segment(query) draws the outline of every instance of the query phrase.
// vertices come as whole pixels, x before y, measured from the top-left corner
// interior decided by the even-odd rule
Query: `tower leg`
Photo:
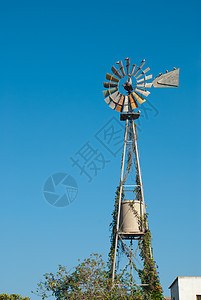
[[[133,283],[133,266],[132,255],[130,258],[130,272],[131,280],[130,278],[131,282],[131,296],[133,293],[133,289],[132,291]],[[133,254],[133,251],[132,238],[130,244],[131,251]]]
[[[136,159],[136,165],[137,171],[139,175],[139,179],[141,191],[141,198],[142,198],[141,200],[144,207],[144,212],[146,212],[146,210],[144,198],[144,194],[142,181],[141,170],[140,166],[138,150],[137,143],[137,137],[135,125],[134,121],[132,121],[133,135],[134,143],[134,147]]]
[[[112,269],[112,286],[114,286],[115,271],[116,265],[117,246],[118,242],[118,236],[119,226],[120,214],[121,202],[123,186],[124,170],[125,161],[126,149],[128,133],[128,120],[127,118],[126,122],[124,140],[123,155],[122,159],[121,170],[120,187],[118,203],[117,224],[116,222],[115,244],[115,246],[114,253]]]

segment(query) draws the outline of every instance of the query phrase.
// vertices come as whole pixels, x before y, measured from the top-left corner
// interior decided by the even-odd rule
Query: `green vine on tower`
[[[115,246],[115,241],[116,227],[117,221],[118,207],[120,192],[120,186],[118,186],[115,194],[115,198],[114,209],[112,215],[112,221],[110,224],[111,235],[110,242],[111,242],[110,251],[108,257],[108,263],[109,277],[112,277],[112,268],[114,256]],[[122,191],[122,194],[121,201],[123,201],[125,196],[124,193],[124,191]],[[118,239],[117,251],[117,253],[120,247],[120,242]]]
[[[147,214],[145,214],[143,219],[142,221],[145,229],[145,233],[143,237],[139,240],[138,244],[140,251],[140,256],[143,263],[143,268],[142,270],[138,269],[138,274],[142,284],[148,284],[148,286],[146,286],[146,285],[142,287],[145,293],[147,293],[150,297],[150,299],[156,300],[160,300],[164,299],[163,293],[160,282],[159,273],[158,275],[156,264],[153,258],[153,251],[151,245],[152,238],[150,230],[148,227]]]

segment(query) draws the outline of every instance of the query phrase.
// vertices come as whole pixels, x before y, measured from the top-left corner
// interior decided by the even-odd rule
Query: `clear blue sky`
[[[71,267],[77,263],[77,259],[86,257],[93,252],[99,252],[106,257],[109,249],[109,228],[115,190],[119,182],[120,170],[120,151],[115,158],[101,146],[93,135],[112,117],[119,118],[119,113],[108,108],[103,100],[102,85],[105,75],[116,61],[130,56],[133,63],[138,63],[146,57],[146,64],[155,76],[160,72],[180,67],[180,87],[176,89],[152,89],[149,99],[159,112],[157,117],[150,115],[148,119],[142,120],[139,144],[146,203],[148,207],[150,224],[153,236],[154,256],[158,264],[162,283],[166,295],[169,295],[168,287],[177,275],[201,275],[200,248],[200,210],[200,136],[201,60],[200,21],[201,1],[195,1],[108,1],[26,1],[0,1],[0,89],[1,183],[0,254],[0,292],[17,293],[37,299],[30,291],[34,290],[43,273],[55,271],[59,263]],[[79,192],[75,202],[64,208],[56,208],[47,203],[42,194],[43,185],[49,175],[58,172],[66,172],[75,178],[79,187]],[[71,157],[75,157],[76,152],[88,141],[111,161],[89,184],[85,176],[80,176],[78,168],[72,166]]]

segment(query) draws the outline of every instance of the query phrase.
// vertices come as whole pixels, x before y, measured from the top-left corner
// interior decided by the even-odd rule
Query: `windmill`
[[[106,73],[106,81],[102,84],[106,88],[103,92],[105,102],[114,110],[120,112],[120,120],[125,122],[125,129],[120,178],[119,191],[116,207],[116,212],[115,227],[113,236],[114,248],[111,267],[112,284],[115,285],[115,275],[117,262],[118,242],[122,243],[128,259],[128,263],[124,268],[130,267],[131,280],[133,276],[133,260],[137,254],[133,252],[133,243],[138,240],[142,239],[147,229],[148,223],[143,221],[146,211],[143,187],[137,142],[137,134],[135,121],[140,117],[140,111],[136,111],[139,105],[143,104],[150,93],[148,89],[152,87],[158,88],[167,87],[179,87],[179,69],[174,68],[171,72],[161,73],[152,81],[152,75],[149,75],[150,67],[145,68],[145,59],[141,62],[139,66],[130,63],[130,58],[127,58],[123,61],[119,61],[111,67],[112,74]],[[150,256],[152,256],[152,249],[150,249]],[[134,177],[130,176],[133,172]]]

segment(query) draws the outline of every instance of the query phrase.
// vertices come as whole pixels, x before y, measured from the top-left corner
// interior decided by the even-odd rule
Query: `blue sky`
[[[31,292],[45,272],[56,271],[57,265],[61,264],[71,267],[77,264],[77,259],[86,257],[93,252],[99,252],[106,258],[109,250],[109,226],[116,187],[119,183],[121,151],[114,157],[95,139],[95,134],[113,117],[119,120],[119,113],[108,108],[103,100],[102,83],[105,79],[105,75],[116,61],[130,56],[133,63],[139,64],[144,57],[153,75],[180,67],[180,87],[176,89],[151,89],[149,100],[160,113],[155,117],[151,114],[142,121],[139,137],[140,156],[146,202],[148,207],[150,225],[153,237],[154,256],[158,264],[165,295],[169,295],[168,287],[176,276],[200,276],[200,208],[200,113],[201,83],[200,1],[128,1],[124,4],[120,1],[78,1],[74,2],[62,1],[2,1],[0,5],[0,105],[1,167],[0,270],[0,292],[17,293],[37,299]],[[79,190],[76,200],[66,208],[54,208],[43,197],[43,186],[49,175],[64,171],[76,179]],[[72,164],[70,157],[75,157],[77,151],[88,141],[111,161],[93,179],[91,183]]]

